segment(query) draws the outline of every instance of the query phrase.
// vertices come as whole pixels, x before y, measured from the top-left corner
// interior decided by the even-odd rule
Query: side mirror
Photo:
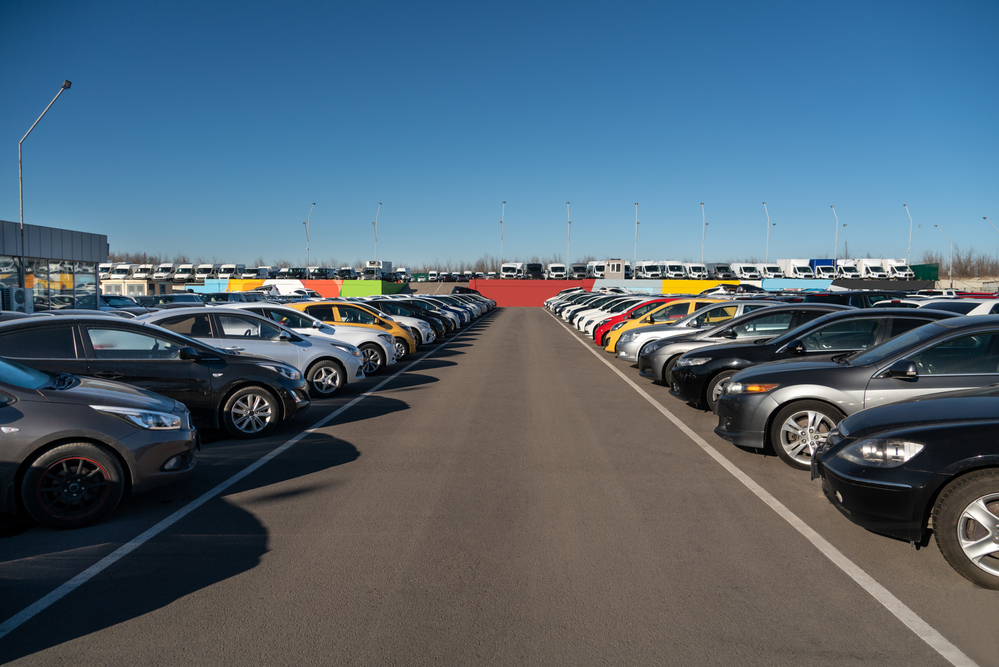
[[[178,355],[179,359],[184,360],[197,360],[201,358],[201,356],[194,347],[184,346],[178,351]]]
[[[313,320],[311,325],[313,329],[319,329],[323,326],[321,322],[314,320]]]
[[[646,323],[653,324],[656,322],[655,321],[654,317],[650,315],[643,321]]]
[[[795,340],[788,344],[787,351],[793,354],[800,355],[805,354],[805,346],[801,340]]]
[[[888,368],[887,376],[891,378],[908,379],[914,379],[918,377],[918,373],[915,362],[908,360],[900,360]]]
[[[719,333],[720,337],[728,339],[736,339],[738,334],[732,329],[726,329]]]
[[[281,331],[278,335],[277,339],[283,341],[291,341],[292,339],[291,335],[284,331]]]

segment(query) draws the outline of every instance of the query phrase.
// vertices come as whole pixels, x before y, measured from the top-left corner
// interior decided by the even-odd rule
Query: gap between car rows
[[[859,566],[851,560],[722,454],[620,370],[609,362],[585,340],[581,339],[555,315],[547,313],[566,331],[629,386],[714,460],[780,517],[789,524],[822,554],[897,618],[917,636],[955,666],[969,667],[977,664]]]
[[[0,638],[4,637],[90,580],[187,516],[290,449],[307,436],[316,433],[335,419],[403,374],[476,329],[496,311],[492,311],[452,337],[409,362],[405,366],[354,398],[347,403],[313,423],[263,456],[171,514],[35,602],[0,624]]]

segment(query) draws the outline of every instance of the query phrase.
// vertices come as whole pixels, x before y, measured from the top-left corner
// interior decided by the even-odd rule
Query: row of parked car
[[[426,345],[439,341],[495,308],[495,302],[475,294],[376,297],[365,301],[339,300],[223,302],[159,309],[92,311],[46,311],[32,315],[0,312],[0,512],[25,512],[38,522],[58,529],[86,526],[106,517],[126,494],[137,494],[186,477],[194,470],[201,429],[221,429],[234,438],[258,438],[308,409],[313,401],[331,398],[348,385],[377,374]]]
[[[999,590],[999,450],[994,435],[999,417],[999,299],[903,299],[904,295],[864,291],[782,294],[744,294],[731,298],[567,292],[545,304],[620,358],[634,363],[640,375],[666,387],[671,395],[697,408],[711,410],[719,416],[715,434],[741,448],[775,453],[783,462],[820,480],[825,497],[851,521],[880,534],[925,546],[932,533],[942,554],[958,573],[980,586]]]

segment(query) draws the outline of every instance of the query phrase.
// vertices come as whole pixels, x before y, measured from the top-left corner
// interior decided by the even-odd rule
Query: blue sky
[[[832,256],[837,212],[852,256],[905,257],[909,228],[904,202],[921,228],[911,248],[914,262],[928,249],[946,254],[948,245],[935,223],[960,247],[999,253],[999,236],[981,217],[999,224],[999,4],[992,2],[763,2],[547,3],[75,2],[3,0],[0,17],[0,219],[18,220],[17,143],[67,78],[73,83],[24,143],[25,222],[108,234],[111,249],[249,262],[305,259],[305,219],[312,203],[311,258],[352,261],[374,256],[372,221],[380,201],[378,258],[414,265],[499,255],[501,203],[505,199],[504,259],[566,254],[566,201],[572,201],[572,256],[634,256],[635,202],[639,202],[639,259],[700,259],[702,200],[707,218],[706,261],[764,258],[767,202],[774,228],[769,258]]]

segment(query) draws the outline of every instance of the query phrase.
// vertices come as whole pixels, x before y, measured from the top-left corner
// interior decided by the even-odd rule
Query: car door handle
[[[109,371],[105,371],[101,372],[98,372],[91,374],[95,377],[103,379],[117,379],[123,377],[122,373],[113,372]]]
[[[237,346],[232,346],[234,347],[227,347],[223,348],[224,350],[228,351],[237,352],[241,352],[245,349]]]

